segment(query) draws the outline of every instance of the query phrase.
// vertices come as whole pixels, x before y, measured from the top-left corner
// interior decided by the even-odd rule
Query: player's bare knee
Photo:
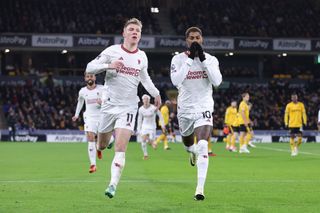
[[[98,143],[98,149],[102,151],[102,150],[106,149],[107,145],[106,144],[102,144]]]
[[[209,140],[207,139],[211,136],[212,128],[212,127],[207,125],[205,126],[201,126],[196,128],[195,130],[196,136],[198,141],[203,140]]]
[[[182,136],[182,142],[185,144],[183,145],[190,146],[194,144],[194,134],[192,133],[191,135],[187,136]]]
[[[87,140],[93,142],[91,141],[96,141],[95,134],[91,132],[88,132],[87,135]]]
[[[107,133],[99,133],[98,136],[98,141],[97,145],[98,144],[97,146],[99,150],[104,150],[108,145],[108,141],[109,143],[108,139],[110,140],[111,135],[110,135]]]

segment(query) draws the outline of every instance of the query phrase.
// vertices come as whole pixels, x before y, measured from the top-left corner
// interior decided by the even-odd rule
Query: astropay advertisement
[[[48,134],[47,137],[47,142],[67,143],[78,142],[85,142],[87,141],[86,136],[85,134],[82,135],[78,134],[72,135],[52,134]]]

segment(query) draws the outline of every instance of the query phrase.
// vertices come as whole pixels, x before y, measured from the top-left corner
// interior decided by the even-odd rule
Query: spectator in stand
[[[140,18],[144,24],[146,30],[145,34],[160,34],[161,30],[157,21],[152,14],[150,10],[151,5],[139,6],[132,1],[118,0],[116,5],[113,1],[93,0],[88,1],[84,0],[70,0],[66,1],[60,0],[47,0],[45,1],[31,0],[26,1],[22,0],[12,0],[8,1],[0,1],[0,32],[35,33],[79,33],[102,34],[107,34],[122,33],[117,29],[121,29],[124,21],[133,16]]]
[[[299,0],[295,0],[294,3],[290,0],[281,0],[283,1],[272,0],[268,1],[246,0],[239,1],[227,0],[222,1],[218,0],[203,0],[200,5],[198,1],[184,0],[180,7],[176,7],[171,10],[171,16],[172,24],[178,34],[183,33],[187,26],[194,25],[205,29],[207,35],[218,36],[244,36],[267,37],[317,37],[319,34],[319,30],[320,16],[319,18],[320,9],[316,0],[305,1]],[[207,8],[214,8],[213,10]]]
[[[41,85],[39,81],[35,81],[32,85],[28,84],[17,86],[0,86],[1,95],[3,103],[5,116],[9,122],[12,119],[10,114],[15,114],[16,129],[32,130],[37,129],[77,129],[80,128],[71,122],[70,123],[73,111],[72,105],[73,107],[76,103],[77,92],[79,87],[72,85],[63,87],[59,86],[48,87],[44,85]]]
[[[308,113],[309,120],[305,129],[308,130],[313,130],[317,129],[318,123],[318,111],[320,104],[320,80],[315,79],[311,81],[301,89],[291,88],[288,82],[279,80],[267,82],[262,84],[256,84],[234,83],[230,84],[229,88],[216,90],[212,95],[215,101],[214,124],[214,128],[222,129],[224,122],[224,113],[231,100],[240,101],[238,95],[240,92],[245,90],[254,91],[252,95],[252,102],[255,106],[250,113],[253,123],[254,129],[259,130],[263,129],[276,130],[283,129],[283,115],[285,107],[284,103],[291,98],[287,95],[295,91],[299,91],[299,97],[304,104]],[[76,103],[77,92],[80,87],[74,85],[62,86],[55,84],[50,88],[36,80],[30,81],[29,79],[24,85],[6,86],[0,86],[0,100],[2,101],[3,111],[8,120],[8,116],[10,107],[17,114],[17,128],[32,129],[77,129],[82,128],[70,121],[74,109],[69,106],[74,106]],[[174,87],[169,81],[162,80],[156,85],[159,89],[161,96],[168,99],[166,92]],[[144,94],[145,90],[139,86],[139,94]]]

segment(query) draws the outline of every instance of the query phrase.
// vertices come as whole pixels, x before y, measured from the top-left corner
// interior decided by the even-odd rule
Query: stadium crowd
[[[280,1],[276,0],[265,1],[249,0],[236,1],[230,0],[206,0],[198,1],[186,0],[182,7],[171,9],[171,16],[172,24],[176,30],[177,34],[183,34],[186,29],[190,26],[197,26],[204,29],[204,35],[223,36],[244,36],[267,37],[318,37],[319,33],[320,15],[320,6],[318,1],[314,0],[284,0]]]
[[[122,29],[123,23],[130,17],[136,17],[142,20],[144,26],[143,28],[144,34],[158,34],[162,32],[157,21],[152,15],[149,8],[135,5],[133,1],[119,0],[116,3],[111,1],[95,0],[85,1],[87,0],[48,0],[44,1],[34,0],[11,0],[9,1],[0,1],[0,32],[33,33],[84,33],[99,34],[103,33],[108,34],[120,34]]]
[[[83,121],[80,119],[78,123],[74,123],[70,120],[73,115],[77,101],[78,91],[82,85],[64,85],[56,84],[49,80],[44,81],[36,80],[26,80],[25,84],[20,86],[14,85],[0,86],[0,99],[2,100],[3,110],[8,121],[12,120],[12,115],[17,117],[13,118],[16,122],[16,129],[23,129],[27,130],[38,129],[77,129],[81,128]],[[251,97],[250,102],[254,105],[250,114],[254,125],[254,129],[276,130],[284,128],[283,118],[284,114],[284,109],[287,103],[290,102],[290,96],[292,92],[297,92],[299,100],[305,104],[308,118],[308,123],[305,129],[317,129],[317,115],[320,104],[320,99],[318,95],[320,92],[320,80],[309,81],[308,85],[294,84],[281,80],[274,80],[267,83],[255,84],[235,83],[231,83],[229,87],[216,89],[214,93],[215,106],[214,119],[214,128],[221,129],[224,123],[224,114],[226,109],[230,104],[231,100],[237,100],[239,105],[241,98],[241,92],[248,91]],[[161,82],[156,84],[163,98],[166,98],[166,90],[174,88],[169,81],[165,83]],[[139,87],[139,94],[143,94],[141,87]]]
[[[72,122],[71,117],[73,116],[75,107],[77,102],[77,92],[80,88],[74,85],[66,86],[54,86],[53,82],[47,81],[44,82],[27,80],[24,85],[0,86],[0,94],[3,107],[3,111],[8,121],[15,121],[16,130],[52,129],[77,129],[79,128],[77,124]]]
[[[285,0],[281,1],[273,0],[268,1],[244,0],[240,1],[226,0],[206,0],[198,1],[186,0],[181,2],[172,8],[170,17],[171,23],[177,34],[182,35],[188,27],[194,25],[203,29],[206,36],[210,35],[215,36],[238,36],[273,37],[317,37],[320,33],[319,28],[320,18],[318,15],[320,12],[320,6],[316,0]],[[44,1],[34,0],[12,0],[10,1],[0,1],[0,31],[5,32],[36,33],[94,33],[117,34],[121,33],[122,25],[127,18],[134,16],[142,20],[144,26],[143,30],[144,34],[161,34],[161,27],[156,19],[152,14],[149,7],[138,4],[134,1],[119,0],[115,3],[110,1],[96,0],[87,1],[83,0],[48,0]]]

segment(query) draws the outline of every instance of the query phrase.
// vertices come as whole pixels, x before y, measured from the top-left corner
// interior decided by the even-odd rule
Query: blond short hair
[[[143,99],[147,98],[149,101],[151,97],[149,95],[145,94],[142,96],[142,100]]]
[[[142,23],[139,19],[135,18],[130,18],[132,19],[127,20],[124,25],[124,29],[125,28],[130,24],[133,24],[138,25],[141,29],[142,27]]]

